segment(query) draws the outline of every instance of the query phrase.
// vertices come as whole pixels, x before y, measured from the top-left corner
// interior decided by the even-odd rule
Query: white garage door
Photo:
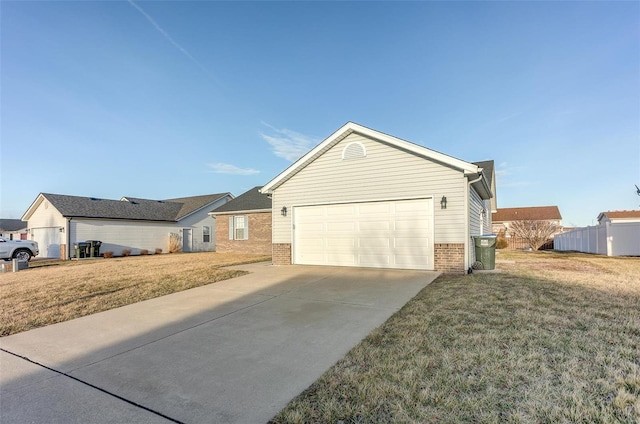
[[[433,199],[414,199],[410,200],[295,207],[293,212],[294,216],[294,263],[301,264],[433,270]]]
[[[62,238],[62,234],[59,229],[59,226],[54,228],[35,228],[31,230],[34,234],[29,238],[39,243],[38,244],[40,253],[39,253],[38,257],[43,258],[60,258],[60,247]]]

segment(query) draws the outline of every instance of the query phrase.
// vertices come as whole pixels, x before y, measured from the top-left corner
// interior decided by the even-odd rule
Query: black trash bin
[[[495,269],[495,253],[497,236],[492,234],[493,235],[486,235],[474,237],[475,243],[475,249],[476,261],[482,262],[483,269],[487,270],[491,270]]]
[[[75,252],[75,256],[77,259],[81,258],[85,258],[89,257],[90,251],[89,253],[90,243],[86,242],[76,242],[78,243],[74,243]]]
[[[88,243],[90,247],[90,257],[99,257],[100,255],[100,249],[102,242],[97,240],[87,240],[86,243]]]

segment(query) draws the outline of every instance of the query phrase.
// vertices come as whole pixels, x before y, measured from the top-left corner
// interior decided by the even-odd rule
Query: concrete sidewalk
[[[0,422],[71,423],[160,423],[173,422],[196,423],[262,423],[267,421],[375,328],[379,326],[438,275],[434,272],[295,266],[276,267],[262,263],[236,267],[252,272],[247,275],[0,339]]]

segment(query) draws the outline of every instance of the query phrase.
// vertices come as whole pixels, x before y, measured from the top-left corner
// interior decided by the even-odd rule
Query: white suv
[[[0,236],[0,258],[8,261],[15,258],[22,262],[29,261],[33,256],[37,256],[39,253],[38,243],[31,240],[10,240]]]

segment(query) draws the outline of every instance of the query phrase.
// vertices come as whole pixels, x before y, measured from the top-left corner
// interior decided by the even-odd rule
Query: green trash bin
[[[474,237],[475,243],[475,249],[476,261],[482,262],[483,269],[487,270],[491,270],[495,269],[495,256],[496,242],[497,238],[496,235],[485,235],[481,236]]]
[[[77,242],[79,243],[74,243],[75,253],[75,257],[78,258],[76,259],[89,257],[89,251],[90,243],[84,242]]]
[[[99,257],[100,255],[100,249],[102,242],[97,240],[87,240],[86,243],[89,244],[90,256],[91,257]]]

